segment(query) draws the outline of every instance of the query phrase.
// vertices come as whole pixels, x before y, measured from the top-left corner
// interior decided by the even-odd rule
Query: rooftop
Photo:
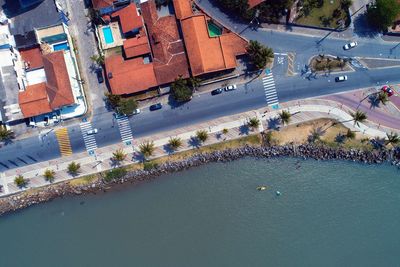
[[[127,6],[115,12],[111,15],[113,18],[118,17],[120,22],[122,32],[125,34],[133,30],[138,28],[143,27],[143,22],[141,17],[138,13],[136,6],[133,2]]]
[[[154,0],[150,0],[141,4],[142,15],[148,31],[149,39],[152,50],[154,69],[158,84],[160,85],[172,82],[180,75],[182,75],[184,79],[189,77],[189,67],[183,41],[180,37],[177,24],[176,17],[173,15],[158,17],[156,5]]]
[[[33,85],[26,87],[25,91],[19,91],[19,105],[24,116],[25,117],[31,117],[51,112],[52,110],[49,104],[48,97],[46,89],[46,83],[40,83]]]
[[[266,0],[248,0],[249,9],[253,8],[258,5],[265,1]]]
[[[93,8],[98,10],[99,9],[109,7],[113,5],[114,0],[92,0],[92,2]]]
[[[30,49],[26,49],[20,50],[20,54],[22,59],[25,63],[26,70],[29,70],[43,67],[43,60],[41,51],[39,46],[37,46],[35,47]]]
[[[125,94],[129,94],[136,93],[142,91],[147,90],[158,85],[154,71],[153,64],[144,64],[144,60],[140,57],[126,60],[120,55],[113,55],[105,59],[105,65],[106,73],[112,93],[120,95]]]
[[[203,14],[197,14],[181,20],[181,25],[185,43],[188,54],[189,61],[193,76],[197,76],[202,74],[234,68],[237,66],[236,60],[236,56],[246,53],[246,48],[247,42],[239,36],[232,32],[226,33],[216,37],[209,37],[207,17]]]
[[[182,19],[192,15],[193,14],[192,10],[192,6],[190,1],[188,0],[173,0],[174,10],[175,8],[175,14],[177,19]]]
[[[147,34],[146,36],[144,29],[143,31],[143,35],[141,35],[131,38],[127,39],[123,42],[123,46],[126,58],[128,58],[135,57],[151,53],[150,48],[148,41]]]

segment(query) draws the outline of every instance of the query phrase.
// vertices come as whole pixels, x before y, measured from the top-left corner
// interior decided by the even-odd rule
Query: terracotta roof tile
[[[43,60],[47,83],[46,84],[46,88],[49,99],[50,105],[52,109],[56,109],[66,105],[69,105],[75,103],[67,70],[63,51],[57,51],[43,56]]]
[[[174,10],[175,8],[175,14],[177,19],[182,19],[190,16],[193,14],[191,2],[190,0],[173,0]]]
[[[133,2],[127,6],[115,12],[111,15],[114,19],[114,17],[119,17],[120,25],[121,23],[122,32],[125,34],[133,30],[138,28],[143,27],[143,23],[142,18],[138,13],[136,6]]]
[[[39,47],[34,47],[34,48],[22,50],[19,51],[22,59],[24,61],[27,68],[27,70],[39,68],[43,67],[43,60],[41,51]]]
[[[265,1],[266,0],[248,0],[249,9],[253,8],[258,5]]]
[[[48,97],[46,90],[46,83],[40,83],[26,87],[25,91],[19,92],[18,96],[19,100],[19,105],[23,114],[25,118],[36,116],[42,114],[51,112],[52,110],[49,104]]]
[[[216,37],[209,37],[206,15],[200,14],[181,20],[182,30],[187,51],[190,65],[193,75],[196,76],[207,73],[235,68],[237,66],[236,61],[236,56],[245,53],[246,41],[234,33],[224,33],[223,35]]]
[[[147,34],[146,36],[144,29],[141,35],[132,38],[126,39],[123,43],[123,47],[125,52],[125,56],[128,58],[134,57],[147,54],[151,53],[150,48],[148,41]]]
[[[158,83],[160,85],[172,82],[181,74],[184,78],[189,78],[189,67],[183,43],[179,35],[177,23],[175,16],[158,17],[156,6],[154,0],[149,0],[149,1],[141,4],[142,15],[148,31],[149,39],[152,50],[154,68]]]
[[[111,6],[113,5],[114,0],[92,0],[92,4],[94,9],[99,9]]]
[[[114,55],[105,59],[105,64],[107,76],[112,93],[120,95],[125,94],[130,94],[139,92],[147,90],[158,85],[155,75],[153,65],[152,63],[148,64],[144,64],[142,58],[135,58],[126,60],[120,55]]]

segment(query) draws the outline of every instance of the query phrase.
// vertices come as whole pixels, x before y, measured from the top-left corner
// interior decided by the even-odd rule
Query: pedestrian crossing
[[[123,142],[128,145],[131,144],[133,138],[132,133],[132,132],[129,121],[127,116],[121,116],[117,118],[117,122],[121,136],[122,142]]]
[[[275,84],[274,80],[273,75],[272,73],[269,73],[262,79],[265,95],[268,106],[273,106],[279,104],[277,93],[275,88]]]
[[[59,145],[61,156],[68,156],[72,155],[72,150],[68,133],[68,129],[66,128],[61,128],[54,131],[57,138]]]
[[[92,126],[90,122],[82,122],[81,124],[80,122],[80,127],[84,141],[86,149],[89,152],[94,150],[97,149],[97,145],[94,134],[92,134],[88,135],[87,132],[92,130]]]

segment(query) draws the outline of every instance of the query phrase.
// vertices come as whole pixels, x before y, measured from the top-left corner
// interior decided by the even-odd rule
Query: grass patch
[[[116,46],[118,47],[114,47],[109,49],[104,50],[105,56],[106,57],[112,56],[115,55],[122,55],[122,46]]]
[[[72,186],[80,186],[87,185],[98,180],[99,178],[97,174],[91,174],[93,175],[88,175],[78,178],[70,180],[69,183]]]
[[[338,57],[334,57],[326,56],[319,55],[312,58],[310,64],[312,70],[317,71],[327,71],[327,70],[331,71],[346,70],[350,70],[350,68],[348,64],[345,60]]]
[[[147,161],[143,163],[143,169],[146,170],[150,170],[158,167],[158,163],[154,161]]]
[[[112,180],[116,180],[121,178],[126,175],[127,171],[124,167],[119,167],[121,168],[115,168],[110,170],[106,172],[103,178],[105,182],[111,182]]]
[[[300,16],[296,20],[297,24],[313,26],[320,27],[335,28],[340,25],[340,21],[344,21],[346,26],[348,24],[347,22],[348,18],[347,13],[348,11],[343,9],[341,5],[341,0],[324,0],[322,7],[312,7],[308,5],[308,1],[304,1],[303,7],[300,12]]]

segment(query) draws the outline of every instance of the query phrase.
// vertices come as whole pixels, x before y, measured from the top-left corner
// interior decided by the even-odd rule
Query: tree
[[[169,147],[173,150],[175,151],[176,150],[180,147],[182,146],[182,142],[181,138],[175,137],[171,137],[168,143]]]
[[[118,105],[117,109],[117,113],[123,115],[131,115],[136,110],[138,106],[137,101],[131,98],[127,99],[121,99]]]
[[[197,89],[200,85],[201,81],[201,79],[196,77],[192,77],[188,79],[188,81],[190,85],[191,86],[193,91]]]
[[[196,138],[202,143],[203,143],[208,139],[208,135],[207,131],[204,130],[200,130],[196,132]]]
[[[279,117],[282,124],[284,125],[289,123],[291,119],[291,113],[285,110],[282,110],[280,114],[279,112]]]
[[[91,60],[99,65],[103,65],[104,63],[104,59],[105,61],[104,55],[92,55],[90,58]]]
[[[113,157],[111,159],[118,164],[126,159],[127,155],[122,149],[118,149],[114,152],[113,153]]]
[[[144,158],[145,159],[149,157],[154,153],[155,147],[153,140],[152,142],[148,141],[139,145],[139,149]]]
[[[222,134],[227,135],[229,131],[227,128],[223,128],[225,129],[222,129]]]
[[[366,113],[363,112],[359,110],[358,110],[354,113],[350,113],[353,119],[351,120],[354,121],[354,125],[360,126],[359,125],[359,123],[361,123],[365,121],[366,121],[367,117]]]
[[[55,177],[55,171],[50,169],[46,169],[43,175],[44,179],[49,182],[52,183],[54,181]]]
[[[386,92],[382,91],[380,91],[377,96],[377,98],[381,104],[382,103],[383,105],[387,105],[386,104],[389,100],[388,94]]]
[[[374,5],[370,6],[367,11],[367,18],[370,24],[375,27],[379,30],[385,31],[388,27],[392,25],[396,18],[400,13],[400,3],[396,0],[376,0]]]
[[[121,96],[120,95],[116,95],[106,92],[105,95],[107,99],[108,102],[112,108],[114,108],[118,107],[121,100]]]
[[[0,125],[0,141],[7,141],[5,142],[12,140],[10,139],[14,138],[14,133],[10,130],[9,130],[4,126]]]
[[[24,178],[22,175],[19,175],[15,177],[14,182],[19,188],[21,188],[26,187],[29,182],[29,180]]]
[[[250,42],[247,48],[247,53],[249,54],[251,62],[255,67],[257,69],[261,69],[265,68],[268,63],[274,58],[273,50],[272,49],[261,44],[257,41],[253,40],[250,40]]]
[[[341,0],[341,7],[342,9],[346,9],[350,8],[350,7],[352,4],[352,0]]]
[[[182,75],[180,75],[171,85],[171,92],[174,98],[177,102],[183,102],[191,100],[193,94],[193,90],[188,86],[188,81],[182,78]]]
[[[80,167],[81,167],[79,163],[75,163],[74,161],[70,163],[67,168],[69,174],[73,176],[76,176],[80,171]]]
[[[320,130],[318,129],[313,129],[309,137],[308,136],[308,141],[313,143],[314,142],[319,141],[321,138],[322,134]]]
[[[258,128],[260,124],[260,120],[258,118],[255,117],[251,118],[248,122],[248,127],[249,127],[254,130],[254,129]]]
[[[390,144],[395,145],[396,145],[400,143],[400,138],[398,134],[396,133],[387,133],[387,138],[386,145]]]
[[[355,132],[354,132],[349,129],[348,129],[346,133],[346,138],[350,139],[354,139],[356,136]]]

